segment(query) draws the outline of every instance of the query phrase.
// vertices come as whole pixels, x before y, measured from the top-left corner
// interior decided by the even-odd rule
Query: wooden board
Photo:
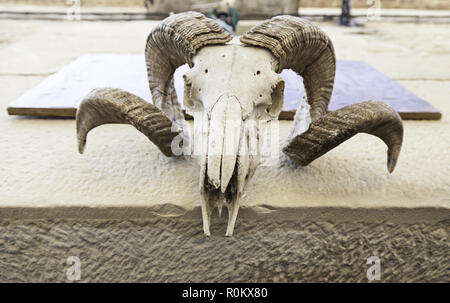
[[[151,94],[148,87],[144,57],[140,55],[118,54],[88,54],[80,57],[54,74],[10,104],[7,110],[10,115],[61,117],[75,117],[76,109],[81,101],[92,89],[100,87],[117,87],[133,93],[147,101],[151,101]],[[441,119],[441,113],[429,103],[364,62],[338,60],[334,90],[328,110],[334,110],[350,104],[367,100],[381,100],[387,102],[397,110],[403,119],[418,119],[437,120]],[[284,70],[281,75],[285,81],[284,104],[280,119],[292,119],[298,106],[299,102],[304,95],[303,79],[291,70]],[[188,68],[186,65],[179,68],[175,73],[175,87],[181,103],[183,95],[183,81],[182,76]]]

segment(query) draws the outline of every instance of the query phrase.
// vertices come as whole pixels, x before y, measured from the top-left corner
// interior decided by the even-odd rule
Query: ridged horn
[[[86,138],[89,131],[98,126],[109,123],[131,124],[150,139],[161,151],[165,156],[173,156],[171,145],[173,138],[179,134],[176,132],[172,132],[172,121],[165,116],[159,109],[142,99],[128,92],[119,89],[109,88],[100,88],[92,91],[81,103],[77,111],[76,118],[76,123],[79,152],[83,153],[86,142]]]
[[[222,29],[218,23],[211,19],[205,17],[203,14],[195,12],[185,12],[183,13],[175,14],[163,20],[148,36],[145,53],[149,84],[154,104],[173,121],[184,119],[179,103],[172,95],[174,90],[173,85],[173,75],[176,68],[186,63],[192,68],[192,57],[202,46],[217,44],[223,44],[233,39],[227,32]]]
[[[358,103],[347,106],[323,116],[319,119],[311,123],[309,129],[305,132],[295,137],[283,148],[283,152],[293,159],[300,165],[305,166],[314,160],[323,155],[340,144],[358,133],[367,133],[378,137],[385,142],[388,148],[387,155],[387,167],[390,174],[394,169],[398,159],[401,148],[403,136],[403,127],[401,119],[397,112],[390,106],[384,102],[374,101],[365,101],[367,102]]]
[[[290,16],[285,15],[274,17],[254,27],[240,38],[240,42],[255,46],[263,47],[271,51],[274,56],[278,61],[276,68],[276,72],[280,73],[283,69],[291,69],[303,77],[305,89],[308,101],[311,106],[311,117],[313,121],[327,113],[327,109],[333,88],[336,66],[336,62],[333,45],[328,36],[318,27],[305,20],[298,17]]]

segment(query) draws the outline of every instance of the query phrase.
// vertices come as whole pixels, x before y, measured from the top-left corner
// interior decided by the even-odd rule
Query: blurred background
[[[337,9],[342,9],[344,5],[349,5],[353,9],[357,9],[357,13],[360,14],[362,9],[387,9],[410,10],[450,10],[450,1],[446,0],[430,0],[426,1],[420,0],[337,0],[263,0],[229,0],[225,1],[215,0],[116,0],[6,0],[0,0],[1,9],[3,14],[14,7],[23,9],[24,13],[28,8],[30,13],[33,11],[33,6],[41,7],[41,10],[48,12],[52,8],[59,9],[57,8],[80,7],[88,11],[94,11],[99,8],[104,8],[106,12],[112,9],[122,9],[126,12],[135,11],[136,13],[144,10],[151,14],[168,14],[172,12],[176,13],[189,10],[195,10],[207,13],[221,2],[226,2],[237,9],[243,18],[259,16],[263,17],[281,14],[310,14],[312,9],[319,16],[321,11],[324,15],[329,15]]]

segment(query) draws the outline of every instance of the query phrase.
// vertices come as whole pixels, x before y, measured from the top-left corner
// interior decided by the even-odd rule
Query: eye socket
[[[201,88],[198,88],[193,85],[192,79],[188,74],[184,74],[183,76],[184,82],[184,94],[183,103],[186,109],[190,109],[195,108],[197,103],[195,90],[201,92]]]
[[[283,80],[280,80],[273,89],[272,93],[271,94],[272,103],[270,107],[268,107],[268,114],[272,116],[273,117],[275,117],[279,115],[282,109],[284,101],[284,92],[285,84]]]
[[[270,97],[267,95],[259,94],[260,99],[258,99],[256,105],[258,112],[264,116],[268,115],[268,117],[272,118],[276,118],[280,113],[282,109],[284,101],[284,92],[285,84],[281,77],[280,77],[276,83],[272,88],[270,93]]]

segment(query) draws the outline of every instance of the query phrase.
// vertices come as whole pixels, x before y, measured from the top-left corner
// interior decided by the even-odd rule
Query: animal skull
[[[183,76],[185,83],[184,104],[187,112],[194,117],[194,130],[192,138],[192,155],[199,159],[201,170],[201,194],[205,234],[209,234],[209,222],[212,209],[217,205],[220,215],[224,201],[229,210],[229,219],[227,235],[232,235],[239,205],[239,199],[248,181],[253,175],[259,163],[259,127],[261,123],[277,118],[283,105],[284,82],[279,74],[273,71],[274,59],[268,50],[245,47],[237,42],[225,45],[203,47],[193,59],[193,67]]]
[[[276,120],[283,106],[284,82],[279,74],[284,68],[291,68],[303,77],[309,105],[302,104],[302,108],[310,109],[305,122],[304,109],[295,116],[292,133],[282,151],[299,164],[306,165],[359,132],[364,132],[380,137],[388,145],[388,171],[393,172],[401,147],[403,131],[401,119],[389,105],[376,101],[368,101],[351,105],[333,112],[326,111],[333,87],[335,71],[335,56],[331,41],[319,28],[299,18],[288,16],[279,16],[266,21],[255,27],[238,40],[234,39],[211,20],[199,13],[189,12],[174,15],[164,20],[148,37],[146,49],[146,60],[153,105],[125,91],[109,88],[93,90],[82,102],[77,112],[77,132],[80,152],[83,152],[87,134],[90,129],[105,123],[130,123],[146,135],[167,157],[189,153],[200,163],[200,190],[204,233],[210,236],[210,218],[212,210],[217,206],[220,214],[224,203],[228,208],[229,219],[226,235],[232,236],[239,207],[239,199],[260,162],[260,125]],[[173,84],[173,74],[176,68],[186,62],[191,68],[184,76],[184,108],[194,119],[193,132],[189,131],[179,104]]]

